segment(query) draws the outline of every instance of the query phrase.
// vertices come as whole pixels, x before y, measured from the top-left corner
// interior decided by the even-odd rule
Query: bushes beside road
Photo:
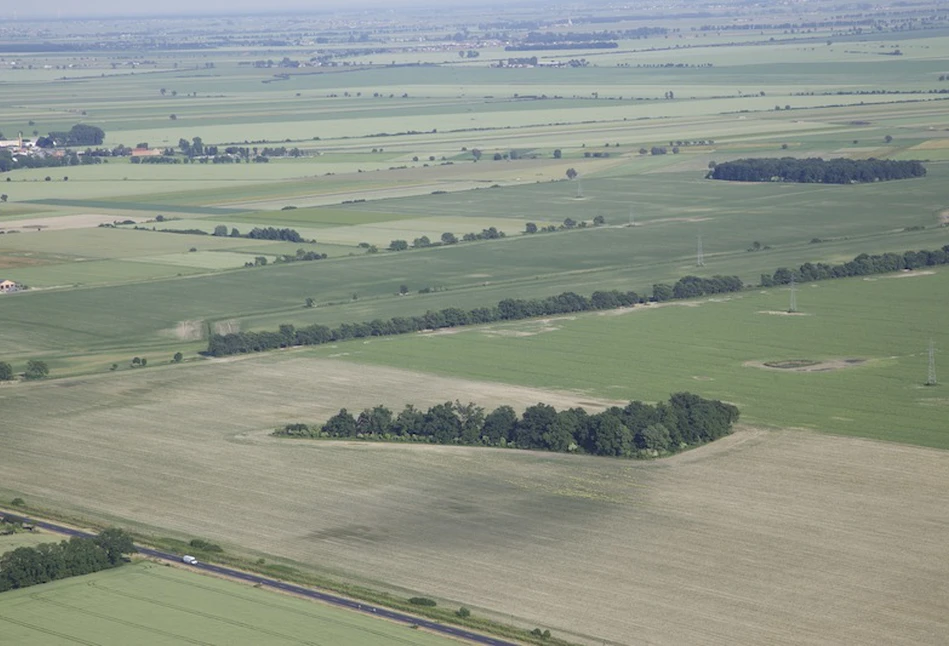
[[[136,552],[130,536],[122,530],[113,528],[102,531],[98,536],[87,538],[74,537],[57,543],[40,544],[34,547],[21,547],[0,556],[0,592],[90,573],[118,566],[124,561],[124,555]],[[9,516],[4,519],[5,524],[11,520]]]

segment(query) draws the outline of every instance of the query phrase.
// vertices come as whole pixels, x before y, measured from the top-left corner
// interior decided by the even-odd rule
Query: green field
[[[638,308],[455,330],[450,334],[420,334],[307,350],[317,356],[337,355],[342,350],[347,361],[395,366],[426,372],[582,393],[613,399],[663,400],[670,392],[687,391],[736,403],[746,423],[796,427],[949,449],[945,422],[949,400],[942,386],[926,389],[928,342],[933,339],[941,362],[949,345],[949,313],[936,295],[949,290],[949,270],[927,271],[801,285],[797,298],[800,315],[787,317],[789,289],[769,289],[715,299]],[[829,362],[826,369],[809,372],[768,368],[760,364],[793,359]],[[849,366],[840,364],[849,358],[860,361]]]
[[[105,129],[101,163],[58,166],[0,172],[0,276],[31,288],[0,296],[0,358],[21,374],[31,358],[49,363],[49,380],[0,382],[0,494],[73,519],[124,525],[144,536],[214,540],[232,557],[258,560],[404,597],[430,594],[444,609],[467,605],[475,615],[588,643],[735,646],[839,643],[941,644],[946,633],[944,505],[949,480],[946,385],[925,387],[930,339],[940,377],[949,342],[949,268],[798,285],[798,315],[788,316],[789,289],[754,287],[777,268],[949,245],[949,21],[942,6],[923,2],[880,7],[821,6],[607,7],[400,8],[398,12],[70,21],[19,17],[0,28],[0,140],[35,138],[82,123]],[[13,643],[436,643],[420,632],[168,567],[140,564],[0,597],[0,634]],[[278,440],[269,432],[290,422],[318,423],[344,407],[429,405],[454,399],[523,408],[539,401],[596,410],[631,399],[662,400],[680,390],[735,403],[743,415],[735,435],[668,459],[645,462],[465,447]],[[424,315],[429,310],[493,306],[501,300],[620,289],[649,298],[654,284],[689,276],[739,275],[749,289],[723,297],[350,342],[243,357],[206,359],[207,334]],[[910,158],[926,164],[926,178],[850,185],[721,182],[704,179],[711,165],[741,157]],[[162,231],[289,227],[316,243],[291,243]],[[390,252],[390,241],[478,233],[494,226],[505,238]],[[174,164],[136,163],[113,153],[118,145],[172,149]],[[556,34],[570,41],[566,49],[505,49]],[[276,263],[301,248],[329,256],[319,261]],[[526,235],[527,224],[558,227],[570,219],[590,226]],[[41,541],[45,536],[16,534],[0,547]],[[576,45],[587,37],[616,43],[616,48]]]
[[[34,531],[32,532],[17,532],[12,534],[0,535],[0,554],[22,547],[32,547],[43,543],[58,542],[62,538],[40,531]]]
[[[450,640],[395,624],[317,603],[149,562],[5,593],[0,598],[0,625],[8,643],[75,644],[140,644],[144,646],[181,643],[220,644],[350,644],[364,646],[389,644],[424,645],[449,644]]]

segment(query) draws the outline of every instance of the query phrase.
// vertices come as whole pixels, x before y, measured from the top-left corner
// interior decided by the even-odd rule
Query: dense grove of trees
[[[881,160],[877,159],[856,160],[841,158],[826,160],[815,158],[802,159],[787,157],[783,158],[749,158],[720,163],[710,170],[706,177],[711,179],[752,182],[780,181],[784,182],[841,184],[862,183],[921,177],[926,176],[926,168],[918,161]]]
[[[221,335],[211,335],[207,352],[213,356],[222,356],[296,346],[317,345],[355,338],[396,335],[421,331],[505,321],[511,321],[551,315],[628,307],[650,300],[659,302],[678,298],[675,293],[688,294],[684,298],[741,290],[744,286],[737,276],[717,276],[709,279],[687,276],[672,285],[659,284],[654,287],[652,299],[641,297],[634,292],[598,291],[587,297],[570,292],[541,299],[504,299],[494,307],[481,307],[468,310],[453,307],[412,317],[396,317],[386,320],[380,319],[359,323],[344,323],[335,328],[317,324],[298,329],[291,325],[282,325],[279,332],[238,332]]]
[[[0,556],[0,592],[90,573],[118,566],[124,561],[124,555],[136,552],[130,536],[122,530],[113,528],[105,530],[97,536],[89,538],[74,537],[57,543],[40,544],[34,547],[21,547]],[[19,524],[21,520],[7,515],[3,522]]]
[[[104,141],[105,137],[105,133],[101,128],[85,124],[75,124],[69,131],[61,132],[50,132],[48,139],[50,139],[58,145],[71,146],[100,146]]]
[[[619,457],[646,457],[680,450],[689,446],[705,443],[729,434],[739,415],[737,407],[718,401],[705,399],[690,393],[678,393],[671,396],[668,402],[655,405],[634,401],[622,408],[614,407],[593,415],[580,407],[559,411],[544,402],[528,407],[519,418],[511,406],[502,406],[487,414],[483,408],[472,403],[446,402],[422,411],[409,404],[398,416],[383,406],[363,410],[356,418],[344,408],[317,429],[301,423],[290,424],[275,432],[277,436],[347,438],[487,446],[583,453]]]
[[[892,252],[876,255],[860,254],[850,261],[838,264],[816,263],[807,262],[795,269],[779,268],[772,274],[762,274],[760,285],[767,288],[776,285],[790,284],[792,277],[795,282],[807,282],[893,272],[897,271],[918,269],[923,267],[949,264],[949,244],[939,249],[931,250],[907,251],[901,254]]]
[[[287,228],[278,229],[273,227],[262,228],[256,227],[248,233],[246,237],[253,239],[271,240],[275,240],[299,243],[305,241],[302,237],[296,230]]]

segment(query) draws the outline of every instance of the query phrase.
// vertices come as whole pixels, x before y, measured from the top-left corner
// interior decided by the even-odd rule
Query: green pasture
[[[322,208],[299,208],[291,210],[271,211],[262,211],[228,218],[229,221],[247,223],[256,226],[290,227],[299,226],[350,226],[406,219],[406,214],[389,214],[373,212],[367,212],[354,209],[324,207]]]
[[[108,645],[192,643],[229,645],[330,643],[363,646],[398,644],[415,645],[449,644],[449,640],[398,624],[234,582],[148,562],[142,562],[115,569],[4,593],[0,598],[0,621],[5,639],[12,643],[68,644],[75,643]]]
[[[653,282],[673,281],[684,275],[736,274],[754,284],[760,273],[809,261],[841,261],[861,253],[940,247],[949,243],[949,230],[939,226],[938,213],[944,206],[943,169],[933,164],[929,178],[890,184],[852,186],[744,185],[701,180],[701,172],[595,179],[584,182],[584,201],[571,196],[572,183],[565,182],[469,192],[470,204],[464,204],[456,194],[430,197],[450,219],[442,220],[434,214],[418,221],[433,239],[445,231],[479,230],[486,221],[465,213],[491,212],[495,223],[510,236],[500,241],[461,244],[433,249],[352,257],[72,291],[24,293],[6,297],[0,316],[5,324],[0,340],[0,354],[19,356],[32,352],[79,354],[118,345],[158,343],[160,332],[186,319],[237,320],[246,329],[275,329],[279,323],[335,323],[417,313],[448,306],[470,307],[497,303],[501,298],[540,296],[572,290],[585,294],[603,288],[633,289],[647,295]],[[528,236],[518,234],[522,221],[536,214],[557,222],[562,216],[589,219],[601,213],[607,219],[608,227]],[[218,243],[213,237],[106,230],[181,247],[158,253],[144,249],[141,257],[181,254],[192,245],[204,253]],[[426,209],[424,202],[391,200],[380,211],[386,213]],[[137,272],[186,273],[176,266],[128,262]],[[235,245],[266,249],[264,244],[227,238],[218,242],[225,249],[245,251]],[[706,266],[695,268],[697,236],[702,235]],[[384,238],[411,238],[405,229],[386,231]],[[755,240],[771,250],[747,252]],[[361,226],[345,227],[356,241]],[[303,308],[307,297],[314,298],[319,307]],[[403,283],[412,295],[396,296]],[[67,322],[57,313],[72,312]],[[631,209],[636,226],[628,227]],[[436,293],[416,294],[427,287]],[[66,280],[55,285],[84,281]]]
[[[39,531],[29,532],[23,531],[5,535],[0,535],[0,554],[22,547],[33,547],[44,543],[57,542],[63,539],[59,536],[46,533]]]
[[[949,313],[939,295],[949,290],[949,271],[943,269],[800,285],[797,297],[799,315],[787,316],[789,288],[754,291],[723,298],[665,306],[643,306],[624,311],[580,315],[461,329],[448,334],[431,333],[353,342],[308,351],[319,356],[341,356],[351,361],[396,366],[425,372],[554,389],[578,390],[591,396],[626,399],[662,400],[669,392],[688,391],[736,403],[742,410],[744,423],[797,427],[949,449],[945,420],[949,407],[945,384],[926,388],[928,340],[936,342],[938,366],[949,348]],[[768,369],[757,364],[799,359],[822,361],[858,360],[862,363],[811,372]]]

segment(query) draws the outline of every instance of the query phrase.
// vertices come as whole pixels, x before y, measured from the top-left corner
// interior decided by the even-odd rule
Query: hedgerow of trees
[[[653,285],[651,297],[640,296],[634,292],[598,291],[586,298],[571,291],[542,299],[504,299],[494,307],[482,307],[466,310],[454,307],[428,312],[421,316],[380,319],[358,323],[344,323],[335,328],[317,324],[298,329],[291,325],[281,325],[277,332],[242,332],[210,335],[207,354],[217,357],[296,346],[317,345],[364,337],[397,335],[429,330],[525,319],[558,314],[628,307],[647,302],[658,302],[740,291],[745,287],[738,276],[714,276],[710,278],[687,276],[672,284],[660,283]],[[765,287],[790,283],[793,275],[795,282],[803,282],[891,272],[928,266],[949,264],[949,244],[935,251],[912,251],[874,255],[861,254],[849,262],[836,265],[821,263],[806,263],[797,269],[779,268],[772,274],[762,274],[759,285]]]
[[[658,284],[654,286],[652,299],[641,297],[634,292],[598,291],[587,297],[570,292],[541,299],[504,299],[494,307],[482,307],[466,310],[454,307],[428,312],[421,316],[380,319],[358,323],[344,323],[335,328],[317,324],[298,329],[291,325],[281,325],[278,332],[241,332],[211,335],[207,353],[216,357],[288,347],[325,344],[355,338],[396,335],[421,331],[524,319],[567,313],[613,309],[632,306],[650,300],[658,302],[674,299],[677,292],[692,297],[742,290],[744,283],[736,276],[717,276],[707,279],[689,276],[672,285]]]
[[[21,547],[0,555],[0,592],[26,587],[75,576],[87,574],[121,565],[124,561],[124,555],[136,552],[130,536],[121,529],[111,528],[92,538],[75,537],[56,543],[41,544],[34,547]],[[3,523],[22,524],[22,519],[6,516]]]
[[[949,244],[939,249],[931,250],[907,251],[901,254],[892,252],[876,255],[860,254],[850,261],[838,264],[816,263],[807,262],[793,269],[783,267],[770,274],[761,274],[760,286],[765,287],[788,284],[793,280],[797,282],[807,282],[893,272],[897,271],[918,269],[923,267],[949,264]]]
[[[547,404],[541,403],[528,407],[519,418],[511,406],[502,406],[487,414],[483,408],[472,403],[447,402],[433,406],[424,412],[409,404],[396,416],[384,405],[364,410],[356,418],[344,408],[320,427],[311,428],[305,424],[289,424],[273,434],[280,436],[341,438],[383,441],[410,441],[570,452],[619,457],[652,457],[712,441],[730,433],[740,414],[736,407],[716,400],[708,400],[690,393],[678,393],[671,396],[668,402],[652,405],[637,401],[592,415],[580,407],[559,411]]]
[[[840,184],[863,183],[922,177],[926,175],[926,168],[917,160],[885,160],[875,159],[857,160],[842,158],[827,160],[816,158],[801,159],[786,157],[782,158],[751,158],[719,163],[709,171],[706,177],[710,179],[751,182],[783,182]]]

